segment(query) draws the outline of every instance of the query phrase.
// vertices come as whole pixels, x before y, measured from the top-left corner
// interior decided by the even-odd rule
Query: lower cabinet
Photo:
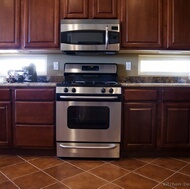
[[[132,102],[134,103],[125,103],[124,106],[124,131],[125,135],[124,140],[124,148],[151,148],[155,148],[156,140],[156,103],[139,103]]]
[[[0,147],[9,147],[11,144],[11,103],[9,102],[1,102],[0,100]]]
[[[0,88],[0,148],[4,148],[10,147],[12,142],[11,137],[11,118],[11,93],[10,89],[6,88]]]
[[[190,155],[190,87],[169,87],[145,88],[141,87],[139,88],[124,88],[123,95],[124,93],[123,112],[123,133],[122,148],[124,156],[130,154],[151,155],[157,156],[161,155]]]
[[[31,88],[27,89],[15,89],[14,94],[15,97],[14,106],[14,147],[33,148],[54,148],[55,134],[55,97],[55,93],[54,89],[48,88],[41,89],[37,88]]]
[[[165,89],[163,92],[162,114],[161,135],[162,148],[173,148],[177,149],[184,148],[189,148],[190,150],[190,89],[186,88],[187,89],[182,88],[184,89]]]
[[[124,133],[123,140],[123,149],[138,149],[155,148],[156,142],[156,119],[157,113],[156,115],[157,109],[157,90],[132,89],[125,89],[124,92],[124,96],[123,117],[123,129]]]

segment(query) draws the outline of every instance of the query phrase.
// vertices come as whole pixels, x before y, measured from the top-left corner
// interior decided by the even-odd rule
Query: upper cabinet
[[[1,0],[0,3],[0,48],[18,48],[20,45],[20,16],[21,14],[20,10],[21,4],[20,0]]]
[[[23,29],[23,47],[26,48],[54,48],[59,47],[59,42],[58,38],[59,34],[58,28],[59,30],[59,0],[23,0],[24,4]]]
[[[122,20],[122,46],[128,48],[142,49],[144,48],[149,49],[147,48],[155,49],[160,48],[162,45],[162,0],[122,0],[121,8],[122,7],[123,8],[123,12],[121,20]]]
[[[61,8],[61,18],[79,19],[81,18],[85,19],[90,18],[117,18],[118,16],[117,8],[118,8],[119,1],[117,0],[60,0]]]
[[[59,48],[59,20],[60,22],[59,13],[59,0],[1,0],[0,3],[0,48],[5,49],[15,49],[36,48],[34,49],[42,48],[46,49],[51,48]]]
[[[167,18],[167,48],[172,49],[185,49],[189,50],[190,48],[190,5],[190,1],[188,0],[168,0]]]

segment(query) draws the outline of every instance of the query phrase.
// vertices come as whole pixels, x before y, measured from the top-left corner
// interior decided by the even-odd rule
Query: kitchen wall
[[[48,72],[47,75],[50,76],[63,76],[63,71],[64,63],[70,62],[83,63],[117,63],[118,65],[118,70],[119,78],[124,78],[127,76],[137,76],[138,74],[138,55],[136,54],[130,54],[120,53],[116,55],[111,55],[91,56],[76,56],[61,54],[49,54],[47,55],[47,59],[48,65],[47,63],[48,68]],[[125,61],[126,62],[131,62],[132,68],[132,70],[130,71],[126,71]],[[53,62],[59,62],[59,70],[53,70]]]

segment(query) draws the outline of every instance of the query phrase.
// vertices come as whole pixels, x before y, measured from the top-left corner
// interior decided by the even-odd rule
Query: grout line
[[[1,184],[9,181],[15,186],[19,189],[20,189],[9,177],[2,172],[0,170],[0,173],[8,179],[8,180],[1,183]]]

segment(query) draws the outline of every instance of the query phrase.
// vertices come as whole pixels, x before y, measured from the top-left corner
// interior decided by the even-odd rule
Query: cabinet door
[[[157,49],[161,47],[162,47],[161,32],[162,34],[162,0],[122,0],[122,6],[121,6],[123,11],[122,22],[122,45],[123,47],[132,48],[139,49],[137,48],[152,49]]]
[[[173,148],[186,147],[190,147],[190,103],[186,103],[180,102],[179,103],[175,102],[176,103],[164,103],[163,106],[162,111],[163,115],[162,126],[162,130],[161,134],[162,140],[162,146],[165,147]]]
[[[119,0],[92,0],[92,18],[117,18],[118,14],[117,13],[117,5],[119,4],[117,4]]]
[[[88,16],[89,0],[60,0],[61,16],[61,18],[88,18],[89,14]]]
[[[171,49],[185,49],[189,50],[190,48],[190,5],[190,1],[188,0],[168,0],[169,5],[168,8],[168,24],[167,22],[168,28],[167,37],[168,41],[168,45],[167,47]]]
[[[0,147],[9,146],[11,143],[11,114],[10,110],[11,106],[9,102],[0,102]]]
[[[59,46],[59,21],[59,0],[24,0],[24,20],[23,35],[24,39],[23,40],[23,44],[24,48],[58,48]]]
[[[0,48],[18,48],[20,45],[20,4],[20,0],[1,0],[0,3]]]
[[[125,103],[124,106],[124,115],[123,113],[124,121],[124,149],[141,148],[139,149],[146,148],[154,148],[156,143],[156,103],[143,103],[139,102],[141,103]]]

